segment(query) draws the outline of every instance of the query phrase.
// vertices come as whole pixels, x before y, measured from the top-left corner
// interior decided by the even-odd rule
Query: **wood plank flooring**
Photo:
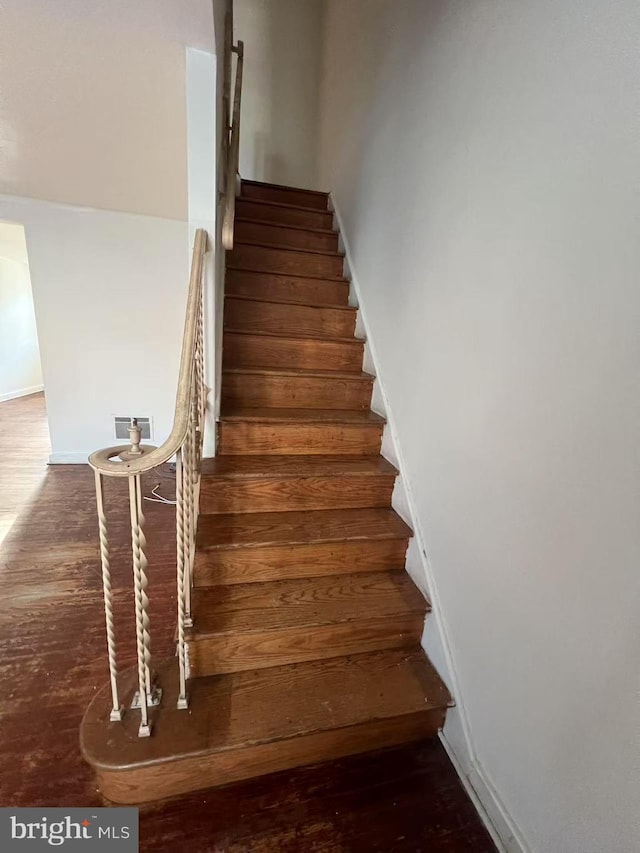
[[[0,548],[0,803],[12,806],[102,806],[91,769],[81,758],[78,735],[81,718],[92,696],[108,679],[106,660],[92,472],[86,466],[45,466],[49,451],[43,396],[38,395],[0,404],[0,519],[5,534]],[[458,853],[488,853],[495,849],[438,741],[431,741],[276,774],[143,807],[140,818],[142,851],[173,851],[187,849],[193,853],[374,853]],[[145,503],[152,574],[150,588],[153,653],[159,657],[171,657],[174,624],[165,614],[175,608],[171,507]],[[130,550],[125,485],[111,481],[107,493],[110,510],[117,627],[131,638],[133,604],[130,595]],[[164,494],[171,496],[172,479],[162,470],[146,482],[146,492],[158,481]],[[133,662],[133,642],[123,642],[119,650],[124,662]]]

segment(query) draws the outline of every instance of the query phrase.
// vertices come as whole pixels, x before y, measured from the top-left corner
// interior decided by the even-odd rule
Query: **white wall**
[[[20,225],[0,221],[0,401],[9,399],[42,390],[42,375],[24,230]]]
[[[640,670],[640,483],[638,370],[640,365],[639,70],[640,8],[635,0],[486,0],[480,4],[453,0],[329,0],[323,88],[322,185],[332,190],[344,225],[362,301],[428,556],[427,579],[438,602],[458,686],[458,708],[447,718],[446,739],[499,827],[506,847],[553,853],[627,853],[640,849],[640,741],[638,737],[638,674]]]
[[[25,224],[46,391],[53,461],[85,461],[89,451],[114,443],[113,415],[149,415],[153,418],[155,443],[161,443],[171,430],[190,259],[189,216],[200,220],[212,206],[205,188],[197,186],[197,175],[214,175],[216,149],[211,148],[211,164],[200,155],[204,142],[214,140],[215,76],[211,77],[208,103],[201,73],[198,91],[203,108],[199,111],[192,79],[188,137],[187,106],[187,47],[202,51],[204,64],[214,65],[206,53],[215,51],[211,0],[97,0],[88,4],[74,0],[5,0],[0,13],[0,75],[2,79],[2,113],[0,125],[0,218]],[[192,185],[188,184],[188,162],[191,155]]]
[[[243,178],[317,189],[317,158],[318,108],[324,0],[234,0],[234,39],[244,41],[245,49],[241,126],[240,172]]]
[[[0,124],[0,193],[173,218],[187,218],[186,108],[185,103],[185,45],[206,50],[213,48],[213,20],[211,2],[198,0],[97,0],[87,3],[75,0],[3,0],[0,16],[0,76],[2,80],[2,120]]]
[[[188,226],[186,222],[60,205],[0,195],[0,217],[24,223],[26,235],[43,368],[52,450],[52,462],[83,462],[94,449],[115,444],[112,415],[152,415],[156,442],[167,437],[172,424],[186,294]]]

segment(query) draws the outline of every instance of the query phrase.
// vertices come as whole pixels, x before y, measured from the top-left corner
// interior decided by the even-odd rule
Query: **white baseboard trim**
[[[462,783],[492,839],[500,853],[532,853],[495,789],[487,779],[485,773],[475,757],[467,749],[462,756],[447,738],[445,732],[440,731],[440,740]]]
[[[351,251],[340,212],[334,197],[330,194],[330,205],[336,221],[363,327],[376,378],[398,467],[405,491],[407,508],[416,541],[418,545],[431,604],[431,618],[435,621],[440,638],[450,681],[449,685],[454,699],[463,737],[457,753],[442,731],[441,740],[465,788],[498,849],[503,853],[531,853],[529,848],[477,758],[473,743],[468,715],[465,706],[453,657],[446,619],[441,607],[436,581],[428,556],[426,541],[416,509],[416,504],[399,440],[395,422],[383,381],[381,367],[372,338]]]
[[[41,392],[44,390],[44,386],[42,384],[16,390],[2,394],[0,394],[0,402],[3,402]]]
[[[89,452],[54,452],[49,455],[48,463],[51,465],[64,464],[88,464],[88,460]]]

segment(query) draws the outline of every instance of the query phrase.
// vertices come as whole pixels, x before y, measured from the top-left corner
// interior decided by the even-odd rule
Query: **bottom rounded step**
[[[152,737],[138,738],[139,711],[126,710],[123,722],[109,722],[110,694],[108,685],[98,693],[86,712],[81,728],[82,754],[96,772],[99,787],[105,797],[117,803],[137,804],[353,754],[423,739],[438,733],[451,697],[421,650],[380,652],[199,679],[189,682],[189,710],[176,710],[178,675],[175,660],[161,663],[157,678],[164,692],[161,706],[151,709]],[[135,690],[136,674],[130,669],[120,675],[121,696],[128,701]]]

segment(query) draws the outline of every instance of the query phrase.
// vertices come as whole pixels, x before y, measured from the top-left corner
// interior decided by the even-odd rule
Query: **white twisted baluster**
[[[112,699],[112,707],[110,714],[110,721],[121,721],[123,716],[123,709],[119,701],[117,683],[117,664],[115,634],[113,614],[113,604],[106,516],[104,508],[104,500],[102,476],[99,472],[95,471],[96,500],[99,524],[99,533],[104,605],[108,652],[108,657]]]
[[[129,483],[129,492],[132,540],[134,591],[136,622],[138,686],[137,703],[135,699],[132,707],[139,706],[141,713],[141,720],[138,735],[142,737],[151,735],[151,728],[148,715],[147,690],[147,669],[145,649],[145,623],[143,602],[146,597],[143,593],[140,567],[141,563],[140,528],[138,517],[137,476],[128,477]]]
[[[203,433],[204,419],[206,408],[206,393],[204,363],[205,350],[204,341],[204,288],[201,293],[198,322],[198,345],[197,356],[199,368],[198,385],[198,427],[201,433]]]
[[[198,513],[200,505],[200,470],[202,451],[202,434],[200,431],[198,412],[194,403],[192,411],[192,421],[191,426],[193,449],[193,465],[191,471],[191,480],[193,491],[191,506],[192,516],[192,523],[193,536],[191,544],[191,563],[192,573],[195,564],[196,552],[196,538],[198,530]]]
[[[191,611],[191,568],[190,564],[192,528],[192,512],[191,470],[193,455],[191,441],[191,432],[189,428],[182,451],[182,464],[183,508],[183,526],[184,530],[183,543],[183,558],[185,573],[184,583],[185,617],[185,623],[186,627],[192,627],[193,623]]]
[[[191,479],[191,543],[189,564],[192,578],[195,558],[197,525],[198,517],[199,493],[200,449],[198,417],[195,399],[192,406],[190,429],[192,452]]]
[[[149,601],[147,594],[148,582],[146,571],[148,562],[145,551],[146,545],[146,537],[144,533],[145,519],[142,508],[142,492],[140,475],[135,477],[136,502],[138,525],[139,566],[143,625],[143,635],[145,670],[145,678],[147,701],[149,705],[156,704],[154,695],[153,678],[151,667],[150,632]]]
[[[195,399],[198,412],[201,404],[201,386],[202,382],[201,369],[200,349],[202,344],[200,336],[200,325],[201,305],[199,305],[198,312],[196,319],[196,330],[195,345],[193,359],[194,363],[193,378],[193,383],[191,391],[192,399]]]
[[[182,451],[180,448],[176,454],[176,528],[177,550],[177,597],[178,619],[178,647],[177,651],[179,663],[179,694],[176,707],[183,709],[188,708],[188,699],[186,691],[187,668],[188,664],[185,637],[186,608],[185,603],[185,560],[184,537],[184,512]]]

